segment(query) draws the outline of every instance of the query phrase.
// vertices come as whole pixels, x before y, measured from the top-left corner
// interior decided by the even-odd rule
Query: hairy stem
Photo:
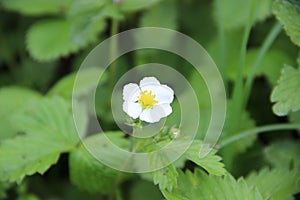
[[[239,125],[239,118],[241,114],[243,105],[243,75],[246,57],[248,41],[256,10],[256,4],[257,0],[252,0],[252,4],[251,9],[249,15],[249,19],[247,25],[246,25],[244,33],[241,47],[240,54],[239,64],[237,76],[234,87],[232,98],[233,100],[232,115],[231,120],[232,118],[232,122],[229,126],[229,134],[231,134],[237,130]]]
[[[262,61],[265,55],[281,31],[282,29],[282,25],[278,22],[277,22],[270,31],[266,38],[265,39],[261,47],[258,55],[253,66],[252,67],[250,73],[249,73],[245,84],[244,91],[244,107],[246,106],[251,90],[255,76],[256,73],[258,68]]]
[[[111,64],[109,73],[110,81],[110,87],[112,91],[114,86],[117,70],[117,66],[116,61],[115,61]],[[116,37],[114,37],[111,39],[110,48],[110,56],[112,60],[116,55],[117,53],[117,48],[118,42]],[[110,31],[110,35],[113,36],[117,34],[118,33],[118,29],[119,23],[117,19],[112,19],[111,29]]]
[[[268,125],[259,127],[241,132],[226,139],[219,144],[219,148],[222,148],[232,143],[237,141],[248,137],[253,135],[257,135],[261,133],[273,131],[286,130],[300,129],[300,124],[271,124],[273,125]]]

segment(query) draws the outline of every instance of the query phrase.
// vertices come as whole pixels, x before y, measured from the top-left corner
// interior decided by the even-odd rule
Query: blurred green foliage
[[[41,199],[51,200],[66,199],[162,199],[204,199],[247,199],[252,200],[265,199],[282,200],[294,199],[293,195],[299,192],[300,168],[299,152],[300,106],[300,52],[300,1],[293,0],[109,0],[0,0],[0,195],[0,199],[34,200]],[[150,173],[140,174],[129,174],[117,171],[102,164],[86,151],[79,138],[73,120],[71,99],[77,70],[85,57],[95,46],[108,37],[125,30],[147,26],[169,28],[186,34],[201,44],[215,61],[222,75],[228,98],[226,122],[219,142],[211,153],[204,158],[198,158],[198,151],[210,120],[211,110],[210,96],[203,78],[184,60],[170,53],[154,50],[140,50],[122,57],[115,62],[104,72],[97,89],[95,107],[98,119],[103,123],[104,131],[117,144],[128,150],[132,147],[129,137],[120,132],[113,119],[110,106],[111,86],[128,70],[139,64],[158,62],[174,67],[188,79],[198,98],[201,117],[197,138],[180,160],[166,167]],[[180,104],[176,101],[172,104],[173,113],[167,120],[167,127],[156,136],[141,141],[138,151],[151,152],[174,139],[174,132],[180,123]],[[85,71],[79,91],[75,94],[83,97],[97,78],[98,71]],[[85,105],[77,104],[82,107],[81,121],[88,125],[89,110],[85,110]],[[103,133],[85,138],[82,142],[91,143],[102,139]],[[269,130],[269,134],[259,134]],[[160,162],[160,157],[154,160]],[[164,42],[171,42],[164,38]]]

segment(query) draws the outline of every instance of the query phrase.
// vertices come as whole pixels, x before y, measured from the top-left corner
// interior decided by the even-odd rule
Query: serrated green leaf
[[[226,170],[224,168],[224,164],[221,162],[219,162],[223,159],[219,156],[215,155],[216,151],[217,150],[212,150],[206,157],[202,158],[199,157],[199,152],[202,145],[203,144],[199,141],[194,141],[187,151],[185,152],[184,157],[188,158],[187,159],[192,161],[204,169],[209,173],[211,174],[220,176],[225,174],[226,172]]]
[[[290,112],[294,112],[300,109],[300,99],[299,95],[300,91],[300,70],[289,66],[284,66],[283,70],[282,68],[281,76],[279,80],[277,85],[272,92],[271,97],[271,101],[276,103],[273,107],[273,111],[276,115],[280,116],[284,116],[288,114]]]
[[[1,3],[4,8],[9,10],[16,11],[22,14],[27,15],[34,15],[32,16],[41,15],[45,15],[50,14],[54,15],[65,13],[69,8],[71,4],[72,0],[62,0],[64,1],[58,0],[25,0],[27,1],[21,0],[2,0]]]
[[[210,199],[219,200],[229,199],[232,200],[241,200],[239,199],[248,200],[261,200],[263,199],[261,195],[257,189],[248,186],[247,184],[242,178],[237,181],[229,174],[225,175],[225,177],[216,176],[212,175],[208,175],[200,170],[196,169],[194,174],[188,170],[185,174],[180,171],[178,181],[178,187],[174,188],[172,192],[162,191],[164,195],[167,199],[174,200],[199,200],[197,199],[206,200],[212,200]]]
[[[87,191],[91,193],[95,193],[99,192],[103,194],[107,194],[107,193],[111,192],[112,188],[117,186],[117,184],[121,183],[121,178],[119,181],[117,177],[121,177],[121,172],[118,171],[106,166],[96,159],[86,150],[84,146],[82,146],[71,153],[69,162],[70,176],[71,182],[77,186],[81,189]],[[86,142],[94,138],[87,138],[85,142]]]
[[[73,18],[65,19],[49,19],[38,22],[31,27],[28,32],[26,40],[28,49],[31,55],[36,59],[40,61],[50,61],[77,51],[85,47],[89,44],[96,41],[98,35],[105,27],[105,23],[104,19],[103,14],[98,12],[99,13],[90,13]]]
[[[159,189],[162,190],[167,189],[168,191],[172,191],[173,187],[175,187],[177,184],[177,178],[178,174],[174,165],[172,164],[168,165],[168,166],[156,171],[152,172],[153,176],[153,180],[155,185],[159,185]]]
[[[274,167],[281,168],[290,168],[292,164],[293,165],[300,168],[299,151],[300,153],[300,143],[296,141],[290,140],[279,140],[281,141],[276,141],[272,143],[272,144],[265,148],[264,153],[264,154],[266,158]]]
[[[246,182],[247,182],[249,186],[254,186],[258,188],[264,199],[277,200],[292,200],[294,199],[293,194],[297,192],[298,190],[298,182],[300,179],[300,174],[298,170],[292,170],[292,171],[287,168],[276,168],[271,170],[267,168],[263,169],[257,173],[256,172],[252,173],[246,178]]]
[[[41,99],[41,95],[35,91],[24,88],[18,87],[6,87],[0,89],[0,141],[3,139],[13,136],[18,132],[15,129],[13,124],[11,124],[11,116],[16,112],[23,108],[29,102],[33,100]]]
[[[256,0],[246,0],[242,1],[236,0],[215,0],[214,3],[214,16],[217,22],[219,17],[220,18],[222,25],[223,23],[224,28],[229,30],[232,29],[243,27],[248,23],[250,12],[252,6],[252,2],[256,1],[256,7],[254,17],[254,23],[259,21],[263,21],[265,19],[270,15],[271,15],[271,9],[272,1],[274,0],[262,0],[264,1]],[[238,17],[233,17],[233,12],[235,16],[240,16]],[[221,4],[220,5],[219,9],[217,4]]]
[[[275,0],[274,4],[273,5],[273,11],[276,17],[284,26],[284,28],[287,34],[291,39],[292,42],[299,46],[300,46],[300,5],[288,0]]]
[[[52,165],[56,163],[61,153],[69,151],[78,143],[79,138],[76,132],[69,106],[60,98],[56,98],[48,99],[47,98],[33,102],[22,111],[13,117],[15,127],[24,134],[3,141],[0,145],[0,179],[7,181],[18,181],[27,175],[31,175],[37,172],[43,173]]]
[[[144,9],[148,8],[152,6],[162,0],[120,0],[119,5],[118,5],[121,11],[126,12],[133,12]]]

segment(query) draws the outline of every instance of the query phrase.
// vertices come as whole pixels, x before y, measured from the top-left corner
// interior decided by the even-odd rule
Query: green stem
[[[217,19],[218,37],[220,50],[219,59],[218,65],[221,70],[222,76],[225,84],[226,83],[227,83],[226,63],[227,62],[226,57],[227,59],[226,48],[225,31],[224,26],[222,21],[222,17],[220,13],[222,12],[220,3],[221,1],[222,0],[218,0],[216,1],[217,11]]]
[[[115,60],[111,65],[110,68],[110,87],[112,91],[114,86],[117,70],[117,65]],[[110,45],[110,55],[111,59],[115,58],[117,53],[117,37],[112,37]],[[110,35],[113,36],[117,34],[118,32],[119,23],[117,19],[112,19],[111,29],[110,31]]]
[[[232,118],[231,116],[232,122],[229,127],[229,135],[233,132],[238,129],[239,124],[239,120],[238,119],[242,110],[243,104],[243,75],[245,64],[247,49],[247,45],[253,22],[253,19],[255,15],[256,7],[256,0],[252,0],[252,4],[249,16],[249,19],[247,24],[245,30],[243,37],[240,53],[239,65],[238,70],[237,77],[234,86],[233,94],[232,98],[233,100],[232,105],[233,103],[232,110]]]
[[[260,49],[259,53],[251,70],[249,74],[248,75],[245,85],[244,92],[244,106],[246,106],[251,90],[255,76],[256,73],[258,68],[262,61],[265,55],[281,31],[282,30],[282,26],[278,21],[273,27],[265,39]]]
[[[268,125],[260,127],[257,127],[253,129],[244,131],[240,133],[230,137],[226,139],[219,144],[219,148],[222,148],[232,143],[237,141],[248,137],[253,135],[257,135],[261,133],[273,131],[285,130],[300,129],[300,124],[271,124],[273,125]]]

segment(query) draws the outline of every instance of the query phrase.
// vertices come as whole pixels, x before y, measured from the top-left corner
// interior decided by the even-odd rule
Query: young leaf
[[[36,59],[40,61],[50,61],[77,51],[85,47],[89,44],[97,40],[98,35],[105,27],[105,23],[104,18],[101,12],[96,14],[90,13],[72,18],[66,19],[49,19],[38,22],[31,27],[28,32],[27,37],[27,47],[31,55]]]
[[[81,189],[87,191],[91,193],[95,193],[99,192],[103,194],[110,193],[114,186],[115,188],[119,182],[118,177],[121,177],[121,172],[118,171],[106,166],[96,159],[87,151],[83,145],[82,145],[70,154],[69,165],[70,178],[72,183],[77,186]],[[91,139],[86,139],[89,140]]]
[[[52,165],[56,163],[61,153],[69,151],[78,143],[79,138],[76,132],[69,106],[61,99],[57,98],[47,99],[47,98],[32,103],[22,111],[13,117],[15,127],[20,131],[24,132],[24,134],[2,141],[0,145],[0,174],[1,180],[10,181],[14,181],[21,180],[24,176],[33,174],[37,172],[43,173]]]
[[[292,42],[299,46],[300,46],[300,8],[299,4],[293,3],[291,2],[293,1],[283,0],[275,0],[274,4],[273,5],[273,11],[276,17],[284,26],[284,28],[287,34],[291,39]]]
[[[27,1],[21,0],[2,0],[1,2],[3,7],[6,9],[19,12],[20,13],[26,15],[36,16],[37,15],[49,15],[47,14],[55,15],[59,14],[64,13],[68,10],[71,4],[72,0],[62,0],[64,1],[58,0],[25,0]]]
[[[162,191],[164,195],[167,199],[174,200],[195,200],[199,199],[208,200],[212,199],[221,200],[225,199],[236,200],[241,200],[239,199],[248,200],[263,200],[262,196],[256,188],[250,187],[247,184],[242,178],[237,181],[229,174],[225,175],[225,177],[216,176],[212,175],[208,175],[202,171],[196,169],[195,173],[188,171],[184,174],[183,172],[179,171],[178,186],[171,192],[164,190]]]
[[[217,150],[212,150],[206,157],[202,158],[199,157],[199,151],[201,147],[202,143],[199,141],[195,141],[189,148],[185,153],[184,156],[187,159],[192,161],[204,169],[209,173],[211,174],[220,176],[225,174],[226,172],[226,170],[224,168],[224,164],[220,162],[223,159],[219,156],[215,155],[216,151]]]
[[[298,142],[291,140],[279,140],[281,141],[276,141],[272,143],[272,144],[265,148],[264,153],[266,158],[274,167],[281,168],[290,168],[292,164],[299,168],[300,170],[300,162],[299,158],[300,146],[299,142]]]
[[[297,192],[298,190],[298,182],[300,179],[300,174],[298,170],[292,170],[292,171],[286,168],[276,168],[271,170],[267,168],[263,168],[260,172],[256,173],[252,173],[246,178],[246,182],[247,182],[249,186],[254,186],[258,188],[264,199],[279,200],[283,200],[283,199],[287,200],[289,199],[291,200],[295,198],[293,198],[293,194]]]
[[[24,88],[18,87],[6,87],[1,89],[0,90],[0,140],[13,136],[18,132],[15,129],[13,124],[11,124],[11,117],[13,114],[26,106],[29,101],[40,99],[41,95],[35,91]],[[22,99],[22,101],[19,100]]]
[[[157,170],[152,173],[153,175],[153,180],[155,185],[159,184],[159,189],[162,190],[168,189],[166,190],[171,191],[172,191],[173,187],[175,187],[177,184],[177,178],[178,174],[174,165],[172,164],[169,165],[161,169]]]
[[[281,76],[278,82],[278,84],[274,89],[271,95],[271,101],[276,103],[273,107],[273,112],[279,116],[283,116],[287,115],[290,111],[294,112],[300,109],[300,95],[299,97],[300,89],[300,70],[289,66],[285,66],[282,70]]]

